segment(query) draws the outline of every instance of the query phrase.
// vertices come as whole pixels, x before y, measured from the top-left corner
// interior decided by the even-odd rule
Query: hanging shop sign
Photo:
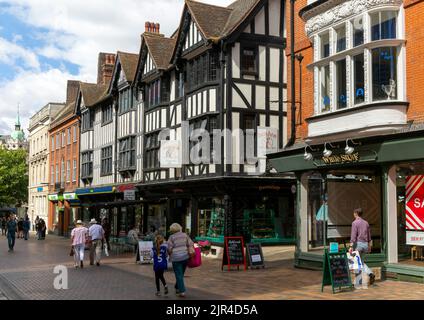
[[[416,175],[412,176],[406,176],[406,183],[405,200],[406,208],[405,212],[406,218],[406,229],[413,231],[424,231],[424,175]]]
[[[162,140],[160,147],[160,162],[161,168],[182,168],[182,140]]]
[[[278,151],[278,132],[279,132],[277,128],[269,127],[258,127],[257,132],[257,137],[258,155],[261,156],[265,156],[266,154],[279,152]]]

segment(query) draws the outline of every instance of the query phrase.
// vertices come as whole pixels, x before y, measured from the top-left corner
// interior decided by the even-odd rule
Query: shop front
[[[142,221],[142,213],[140,197],[134,185],[121,185],[117,186],[110,186],[90,188],[83,188],[77,189],[76,193],[81,202],[81,214],[80,218],[87,226],[94,217],[97,221],[102,222],[106,219],[110,223],[111,229],[111,235],[114,237],[125,237],[130,229],[134,226],[139,227]]]
[[[253,177],[237,178],[230,177],[204,180],[183,181],[175,183],[165,183],[140,186],[149,220],[151,216],[161,221],[158,225],[165,226],[166,231],[173,222],[177,222],[196,240],[207,240],[216,245],[224,245],[224,235],[243,236],[245,241],[266,244],[287,244],[295,242],[294,194],[292,191],[295,186],[295,181],[276,178],[261,178]],[[146,221],[150,228],[150,223]],[[154,211],[155,215],[150,213]]]
[[[354,148],[345,142],[333,142],[330,149],[329,144],[303,147],[285,151],[271,155],[271,164],[280,172],[294,172],[297,177],[297,208],[296,212],[297,238],[295,260],[295,266],[316,269],[322,268],[322,256],[324,248],[331,242],[338,242],[341,247],[349,244],[353,210],[361,207],[364,213],[363,217],[370,223],[372,238],[372,250],[366,261],[372,267],[382,267],[384,276],[423,282],[424,278],[424,258],[422,253],[424,237],[424,142],[422,131],[413,131],[385,136],[354,140]]]

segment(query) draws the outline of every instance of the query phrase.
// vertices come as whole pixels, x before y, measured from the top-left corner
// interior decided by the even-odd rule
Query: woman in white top
[[[71,239],[74,250],[75,268],[78,268],[79,265],[82,269],[83,267],[85,244],[87,240],[88,234],[88,229],[84,226],[82,221],[78,220],[76,223],[76,228],[73,229],[71,233]]]

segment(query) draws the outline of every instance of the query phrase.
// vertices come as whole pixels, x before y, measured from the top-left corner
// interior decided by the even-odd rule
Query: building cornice
[[[404,1],[400,0],[352,0],[348,1],[336,0],[329,0],[331,1],[326,1],[321,4],[310,8],[309,10],[301,11],[301,18],[306,22],[305,27],[308,38],[315,32],[345,19],[378,7],[389,6],[395,6],[400,7]]]

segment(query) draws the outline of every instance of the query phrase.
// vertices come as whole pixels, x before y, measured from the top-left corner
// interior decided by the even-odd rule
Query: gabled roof
[[[198,2],[191,0],[186,0],[187,7],[200,30],[207,39],[216,40],[224,38],[232,33],[249,15],[261,0],[238,0],[234,2],[227,7],[222,7]]]
[[[190,0],[186,0],[186,5],[192,16],[197,25],[202,33],[207,39],[218,38],[220,37],[225,26],[228,20],[231,15],[232,10],[228,8],[211,5],[198,2]]]
[[[135,77],[139,56],[138,54],[135,54],[123,52],[118,51],[117,55],[119,60],[121,64],[121,67],[125,74],[126,78],[128,82],[133,82]]]
[[[70,118],[72,118],[75,114],[75,101],[72,101],[63,107],[59,112],[53,119],[50,125],[50,129],[52,129],[58,126],[63,123]]]
[[[87,107],[91,107],[107,97],[108,92],[109,84],[105,85],[101,85],[89,83],[85,83],[81,82],[80,85],[80,92],[84,101],[85,106]]]
[[[165,70],[169,67],[176,41],[176,39],[172,38],[167,38],[162,35],[158,34],[150,33],[143,34],[143,39],[147,46],[151,56],[158,70]]]

